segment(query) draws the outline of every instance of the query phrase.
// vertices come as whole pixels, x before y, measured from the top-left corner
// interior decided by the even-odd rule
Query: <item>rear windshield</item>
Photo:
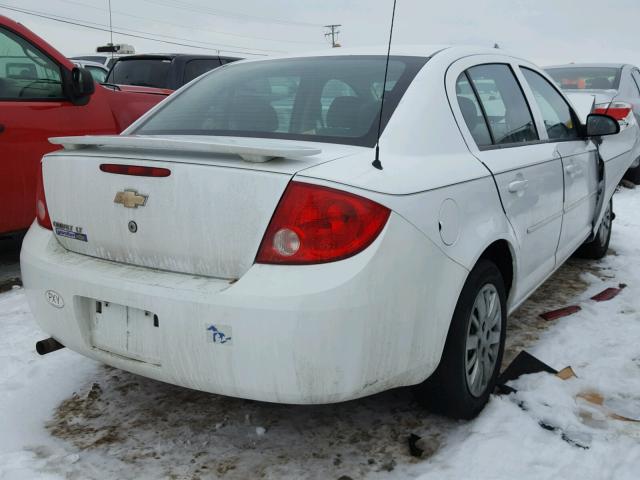
[[[161,88],[169,88],[168,82],[169,72],[171,65],[171,60],[162,58],[154,59],[144,58],[146,59],[119,60],[114,64],[106,79],[106,83]]]
[[[614,67],[567,67],[565,68],[554,68],[546,69],[546,71],[560,88],[566,90],[579,90],[583,89],[592,90],[605,90],[612,89],[617,90],[619,86],[621,69]]]
[[[340,56],[271,60],[232,64],[206,75],[180,94],[169,101],[135,130],[135,134],[158,135],[192,135],[239,136],[290,139],[369,146],[375,145],[384,78],[385,56]],[[422,57],[391,56],[386,86],[383,126],[390,117],[408,86],[427,59]]]

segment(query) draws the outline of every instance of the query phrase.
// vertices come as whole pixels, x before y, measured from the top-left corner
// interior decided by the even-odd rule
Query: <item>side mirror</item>
[[[620,126],[617,120],[610,116],[605,114],[596,114],[592,113],[587,116],[586,129],[586,133],[588,137],[597,137],[616,134],[620,132]]]
[[[72,102],[76,105],[84,105],[88,102],[89,98],[95,91],[95,83],[91,74],[87,69],[76,67],[75,66],[71,72],[71,78],[70,93]]]

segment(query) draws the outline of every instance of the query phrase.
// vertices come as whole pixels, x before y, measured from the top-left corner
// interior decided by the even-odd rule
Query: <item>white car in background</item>
[[[601,63],[573,63],[569,64],[545,67],[546,71],[574,104],[583,102],[582,98],[588,97],[593,106],[591,111],[598,113],[604,113],[614,117],[619,121],[623,135],[636,138],[634,161],[624,176],[636,184],[640,184],[640,127],[640,70],[635,66],[627,64]]]
[[[87,69],[91,74],[94,80],[98,83],[104,83],[105,80],[110,70],[102,64],[97,62],[78,60],[73,60],[74,64],[79,67]]]
[[[59,138],[52,141],[66,148],[44,157],[37,219],[24,240],[20,263],[30,305],[39,326],[52,337],[38,347],[43,354],[62,344],[82,354],[124,370],[190,388],[262,401],[306,404],[337,402],[413,384],[420,401],[453,417],[471,418],[482,409],[495,385],[504,348],[507,316],[577,250],[596,259],[606,253],[611,231],[611,196],[631,161],[629,145],[612,136],[604,141],[604,161],[596,152],[602,136],[618,133],[619,123],[605,115],[590,115],[584,126],[548,76],[528,61],[492,49],[427,47],[394,48],[385,84],[385,57],[381,51],[347,51],[240,62],[224,66],[190,83],[149,112],[120,136]],[[373,165],[383,84],[386,89],[377,167]]]

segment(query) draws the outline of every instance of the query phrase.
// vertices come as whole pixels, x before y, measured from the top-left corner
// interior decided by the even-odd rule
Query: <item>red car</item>
[[[113,134],[119,133],[150,108],[166,97],[168,93],[152,89],[148,92],[119,90],[96,85],[90,73],[76,66],[49,44],[19,23],[0,15],[0,235],[25,230],[35,218],[35,194],[40,160],[44,154],[58,148],[47,141],[51,137],[74,135]]]

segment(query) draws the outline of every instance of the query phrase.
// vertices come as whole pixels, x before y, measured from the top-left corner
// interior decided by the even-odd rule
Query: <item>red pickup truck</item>
[[[76,66],[49,44],[19,23],[0,15],[0,235],[25,230],[35,218],[35,196],[39,164],[43,155],[57,148],[47,141],[51,137],[74,135],[110,134],[119,133],[150,108],[166,97],[167,93],[155,90],[148,92],[116,90],[95,84],[89,72]]]

